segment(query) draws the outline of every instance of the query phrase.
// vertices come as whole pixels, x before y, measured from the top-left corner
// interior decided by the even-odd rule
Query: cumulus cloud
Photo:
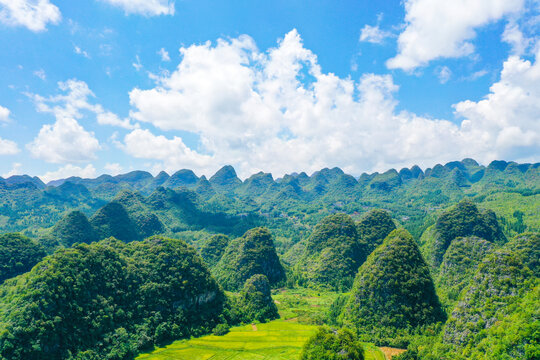
[[[59,87],[65,94],[48,97],[37,95],[30,95],[35,101],[38,111],[52,113],[56,119],[55,124],[46,124],[40,130],[37,136],[27,147],[31,154],[35,157],[53,163],[76,163],[95,159],[95,154],[101,147],[93,132],[86,131],[77,121],[84,117],[83,111],[95,114],[98,123],[129,128],[134,128],[128,120],[121,120],[114,114],[106,110],[99,104],[93,104],[88,100],[95,96],[84,81],[69,80],[65,82],[59,82]]]
[[[22,174],[22,164],[20,163],[13,163],[12,166],[11,170],[10,170],[6,173],[2,174],[2,177],[7,178],[12,177],[10,176]]]
[[[77,176],[83,178],[96,178],[96,170],[92,164],[88,164],[87,166],[83,167],[76,166],[68,164],[54,171],[47,172],[43,175],[38,176],[45,184],[53,180],[64,179],[73,176]]]
[[[16,154],[20,152],[20,150],[17,144],[13,141],[5,139],[0,138],[0,155],[12,155]]]
[[[476,36],[475,29],[514,13],[521,11],[524,5],[524,0],[457,0],[453,1],[439,0],[405,0],[405,28],[398,38],[398,54],[386,62],[389,69],[401,69],[408,71],[427,64],[432,60],[440,58],[454,58],[469,55],[474,52],[474,46],[471,41]]]
[[[125,136],[123,148],[127,153],[137,158],[157,160],[161,161],[164,168],[169,171],[173,171],[177,170],[181,167],[196,168],[211,166],[212,159],[210,156],[200,154],[188,148],[184,143],[181,138],[175,136],[171,140],[162,135],[157,136],[153,134],[148,130],[136,129]]]
[[[490,87],[490,93],[483,99],[477,102],[471,101],[464,101],[455,105],[456,113],[464,118],[462,126],[471,137],[478,139],[475,145],[481,153],[485,154],[489,158],[514,158],[531,159],[540,153],[540,89],[538,85],[540,81],[540,51],[536,54],[534,62],[521,59],[516,56],[512,56],[504,63],[500,80]]]
[[[174,1],[168,0],[100,0],[120,8],[124,10],[127,15],[132,14],[138,14],[146,16],[171,15],[174,15],[175,11],[175,6]]]
[[[121,172],[122,174],[123,168],[119,163],[108,163],[103,167],[109,172],[107,173],[113,176],[120,174]]]
[[[386,38],[387,38],[393,35],[389,32],[380,29],[378,25],[376,26],[371,26],[366,24],[361,30],[360,41],[371,42],[369,43],[379,44],[383,43]]]
[[[9,122],[10,120],[10,110],[7,108],[0,105],[0,123],[3,122]]]
[[[58,24],[61,19],[61,14],[58,8],[48,0],[0,0],[0,22],[1,22],[9,26],[22,26],[27,28],[32,31],[37,32],[46,30],[47,23]]]
[[[524,36],[517,23],[513,22],[509,22],[506,26],[502,36],[502,40],[509,44],[510,44],[512,53],[514,55],[520,56],[524,54],[533,41],[533,40]]]
[[[174,72],[158,76],[156,87],[148,89],[134,88],[130,93],[131,118],[167,131],[187,131],[198,135],[200,139],[199,149],[188,148],[180,137],[167,138],[139,128],[125,137],[123,149],[133,157],[160,160],[170,172],[184,166],[209,175],[223,164],[233,164],[243,177],[260,170],[271,171],[277,176],[299,170],[314,171],[326,166],[339,166],[350,173],[358,174],[365,170],[380,170],[417,163],[424,166],[470,156],[484,162],[498,157],[518,159],[540,153],[533,143],[539,134],[538,125],[533,120],[538,111],[537,65],[512,57],[505,65],[500,85],[495,84],[485,103],[464,102],[456,105],[456,114],[465,118],[461,124],[445,120],[431,119],[396,110],[397,101],[394,96],[398,88],[390,75],[363,74],[358,81],[322,72],[315,54],[304,47],[297,31],[293,30],[280,40],[277,47],[261,53],[249,36],[181,48],[182,60]],[[519,99],[504,121],[493,118],[499,113],[500,101],[504,100],[507,107]],[[518,145],[510,143],[511,136],[518,128],[526,140]],[[512,98],[503,99],[500,88],[512,85],[505,93],[514,94]],[[519,154],[512,151],[516,145],[523,149]]]
[[[158,53],[160,56],[162,61],[167,62],[171,60],[168,52],[163,48],[161,48],[158,52]]]

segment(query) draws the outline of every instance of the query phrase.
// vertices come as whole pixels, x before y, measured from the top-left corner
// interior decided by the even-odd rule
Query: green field
[[[265,324],[249,325],[232,328],[226,336],[218,336],[210,335],[194,339],[178,341],[147,354],[140,355],[137,359],[144,360],[237,360],[286,360],[297,359],[305,342],[316,332],[317,326],[300,324],[281,320],[277,320]],[[375,346],[366,344],[366,360],[385,360],[384,355]]]
[[[210,359],[215,360],[228,359],[294,359],[298,357],[303,345],[316,331],[317,326],[305,325],[277,320],[265,324],[249,325],[232,328],[230,332],[224,336],[215,336],[211,335],[189,340],[178,341],[164,348],[159,349],[149,354],[140,355],[137,359],[152,360],[167,360],[171,359],[202,360]]]

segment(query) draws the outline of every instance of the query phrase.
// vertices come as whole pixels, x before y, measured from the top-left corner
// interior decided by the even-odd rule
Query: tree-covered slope
[[[140,234],[136,231],[136,227],[123,205],[117,202],[110,202],[100,209],[90,218],[90,222],[96,232],[98,238],[103,239],[109,237],[113,237],[126,242],[140,239]]]
[[[265,322],[279,318],[278,309],[271,296],[270,284],[267,277],[261,274],[257,274],[247,279],[238,297],[238,310],[244,322],[254,321]]]
[[[492,327],[512,313],[512,306],[516,304],[533,289],[538,280],[522,262],[518,255],[507,250],[498,250],[485,258],[479,266],[473,278],[461,294],[456,305],[443,330],[441,344],[435,347],[435,351],[447,353],[446,358],[451,359],[461,358],[466,359],[470,358],[471,352],[487,335]],[[529,340],[514,339],[519,342],[523,340],[525,345]]]
[[[467,286],[476,271],[477,266],[481,263],[485,256],[494,250],[494,244],[478,237],[470,236],[472,237],[460,237],[453,240],[444,255],[440,269],[435,280],[439,295],[444,304],[448,304],[453,303],[457,298],[464,287]]]
[[[217,322],[224,304],[224,295],[194,250],[181,241],[161,238],[152,238],[141,242],[127,244],[111,239],[88,245],[80,244],[73,248],[60,250],[40,263],[30,272],[21,277],[6,282],[0,288],[0,359],[129,359],[140,350],[169,339],[199,334],[210,330]]]
[[[362,254],[360,261],[362,264],[367,258],[383,241],[396,227],[391,217],[387,211],[375,209],[364,215],[357,223],[358,240],[360,245]]]
[[[435,292],[435,288],[427,265],[423,259],[417,246],[411,235],[405,230],[401,228],[391,232],[381,245],[370,255],[365,263],[361,266],[355,279],[349,300],[344,309],[342,315],[345,322],[355,327],[361,332],[375,337],[387,333],[387,329],[406,329],[430,324],[445,320],[445,316]]]
[[[267,277],[271,285],[273,285],[285,279],[285,272],[276,253],[271,232],[265,228],[254,228],[246,232],[242,237],[232,240],[229,244],[220,260],[214,268],[213,273],[216,278],[226,290],[239,290],[244,284],[244,282],[252,276],[258,274],[262,274]]]
[[[85,214],[76,210],[69,213],[60,220],[53,228],[51,234],[53,238],[65,247],[69,247],[78,242],[81,243],[90,243],[97,240],[97,234]]]
[[[0,235],[0,283],[7,279],[11,278],[28,271],[41,260],[46,254],[43,247],[29,238],[17,233],[8,233],[6,234]]]
[[[431,231],[427,232],[420,241],[423,245],[423,249],[427,260],[432,266],[437,267],[441,264],[444,255],[453,240],[458,237],[474,236],[499,244],[505,243],[506,239],[493,211],[489,210],[481,212],[475,204],[467,200],[463,200],[454,207],[440,215]]]
[[[207,239],[203,245],[200,252],[203,259],[208,266],[211,267],[215,266],[221,258],[230,241],[228,237],[222,234],[216,234]]]
[[[302,283],[309,286],[321,286],[336,289],[345,289],[349,288],[360,264],[361,256],[361,250],[358,241],[357,229],[351,217],[345,214],[335,214],[327,217],[317,224],[306,242],[304,253],[296,269],[299,274]]]

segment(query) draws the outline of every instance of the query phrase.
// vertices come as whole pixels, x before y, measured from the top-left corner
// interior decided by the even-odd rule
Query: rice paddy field
[[[317,330],[317,326],[279,320],[263,324],[249,325],[232,328],[230,332],[223,336],[210,335],[194,339],[177,341],[163,348],[139,356],[137,360],[275,360],[287,360],[298,359],[304,344]],[[366,354],[366,360],[386,360],[384,354],[376,347],[370,344],[365,344]]]
[[[334,292],[323,292],[310,289],[300,288],[296,289],[281,289],[275,290],[272,296],[277,306],[280,314],[280,319],[266,323],[253,324],[231,328],[230,332],[223,336],[208,335],[203,337],[177,341],[167,346],[139,356],[137,360],[290,360],[299,359],[302,348],[306,342],[318,330],[318,325],[322,324],[330,306],[339,294]],[[372,344],[364,344],[365,360],[386,360],[385,354],[377,347]]]
[[[210,335],[199,338],[174,342],[168,346],[140,356],[136,359],[145,360],[205,360],[244,359],[248,360],[255,359],[289,360],[298,358],[304,343],[317,331],[317,326],[294,323],[278,320],[264,324],[249,325],[232,328],[230,332],[223,336]]]

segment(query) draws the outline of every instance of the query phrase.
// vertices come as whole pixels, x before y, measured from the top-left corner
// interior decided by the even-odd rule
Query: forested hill
[[[391,169],[383,173],[363,174],[357,178],[347,174],[338,168],[320,170],[309,176],[305,173],[294,173],[275,180],[271,174],[259,172],[241,182],[232,166],[225,166],[209,179],[197,176],[193,171],[184,169],[170,175],[163,171],[154,177],[149,172],[137,171],[115,176],[103,175],[95,179],[70,178],[43,183],[39,178],[25,175],[0,178],[0,231],[25,231],[25,236],[40,237],[72,210],[79,210],[89,218],[105,205],[114,200],[126,191],[134,197],[145,199],[156,209],[165,197],[175,203],[184,201],[181,217],[180,223],[170,220],[179,216],[165,210],[159,218],[168,233],[205,229],[213,224],[205,224],[201,219],[203,215],[252,217],[253,225],[266,225],[282,237],[292,239],[288,244],[277,243],[278,250],[283,252],[310,232],[311,227],[327,215],[338,212],[349,213],[355,220],[372,208],[387,209],[417,240],[425,228],[433,223],[439,211],[466,197],[497,213],[507,237],[524,231],[540,229],[540,223],[537,206],[540,194],[540,164],[519,164],[512,162],[494,161],[487,166],[480,165],[473,159],[465,159],[423,170],[416,166],[399,170]],[[242,226],[236,230],[221,229],[220,232],[240,234],[247,229]],[[174,189],[178,195],[166,189]]]

